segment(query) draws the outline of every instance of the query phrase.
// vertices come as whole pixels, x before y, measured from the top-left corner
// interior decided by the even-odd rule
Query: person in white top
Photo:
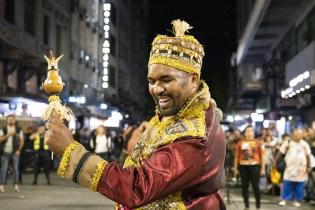
[[[0,129],[0,149],[2,154],[1,157],[1,161],[0,184],[0,192],[4,192],[5,191],[4,186],[6,179],[9,161],[12,157],[13,163],[14,186],[14,191],[19,192],[20,190],[18,185],[19,173],[19,160],[20,154],[24,144],[24,138],[23,131],[19,128],[16,125],[16,120],[14,115],[10,115],[6,117],[7,126],[2,129]]]
[[[295,129],[292,134],[292,140],[284,142],[280,147],[280,151],[282,154],[286,154],[285,159],[286,167],[284,172],[282,200],[278,205],[286,206],[286,201],[291,200],[295,201],[293,204],[294,206],[299,207],[304,198],[304,183],[307,179],[308,175],[308,171],[310,167],[310,163],[311,151],[309,145],[302,139],[304,134],[302,129]]]
[[[91,147],[95,153],[102,157],[104,159],[108,161],[111,161],[112,143],[111,137],[107,134],[107,132],[106,128],[102,125],[101,125],[96,129],[96,133],[91,142]]]

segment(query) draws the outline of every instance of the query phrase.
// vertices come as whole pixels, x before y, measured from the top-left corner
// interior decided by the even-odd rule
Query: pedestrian
[[[245,206],[245,210],[249,210],[249,192],[248,190],[250,182],[253,188],[255,197],[256,205],[256,209],[259,210],[261,206],[261,199],[259,185],[260,180],[260,176],[265,174],[265,166],[263,156],[263,149],[262,142],[254,138],[254,130],[252,126],[247,126],[244,131],[244,138],[239,141],[236,147],[234,167],[235,175],[240,174],[241,179],[242,183],[242,193],[243,199]]]
[[[282,199],[278,204],[285,207],[287,201],[292,200],[294,201],[293,204],[296,207],[300,207],[302,202],[304,198],[304,184],[307,179],[308,175],[308,171],[311,167],[310,162],[311,164],[311,151],[308,143],[303,140],[304,134],[302,129],[295,129],[292,134],[292,140],[289,142],[284,142],[280,148],[280,153],[285,154],[286,152],[285,160],[286,166],[284,171]],[[276,157],[276,162],[279,156]]]
[[[148,75],[149,91],[157,105],[156,114],[150,121],[146,129],[125,161],[124,168],[120,167],[116,162],[109,163],[98,156],[87,152],[83,147],[74,140],[68,128],[56,116],[51,118],[47,125],[48,130],[46,134],[51,150],[62,157],[59,174],[83,186],[90,186],[93,191],[98,191],[116,202],[115,209],[170,209],[226,210],[218,190],[224,186],[225,180],[224,165],[226,145],[223,131],[219,122],[222,117],[222,112],[216,108],[216,103],[211,97],[207,84],[200,80],[202,61],[204,53],[203,47],[193,36],[185,35],[185,32],[191,28],[185,21],[176,20],[172,22],[175,36],[164,36],[158,35],[153,41],[148,68]]]
[[[24,137],[22,129],[16,125],[16,119],[14,115],[8,115],[6,118],[6,126],[0,130],[0,141],[1,159],[0,182],[0,193],[5,191],[4,185],[6,181],[7,172],[10,159],[12,159],[13,163],[13,183],[15,192],[20,192],[20,189],[18,185],[19,179],[19,162],[20,154],[24,144]]]
[[[21,157],[22,165],[23,170],[27,170],[27,168],[33,168],[34,156],[34,144],[32,140],[30,140],[30,137],[35,131],[33,127],[34,126],[28,126],[25,131],[24,136],[24,144],[23,148],[24,152],[24,156],[22,159]],[[22,152],[21,156],[23,154]]]
[[[29,153],[31,148],[32,151],[33,149],[33,147],[29,147],[32,145],[29,139],[29,136],[33,133],[33,129],[32,126],[28,126],[25,131],[24,134],[24,143],[20,154],[19,167],[19,183],[21,184],[23,183],[23,179],[22,177],[24,172],[29,165],[30,163],[30,158],[31,154]]]
[[[274,155],[275,151],[276,143],[277,142],[273,141],[273,137],[271,135],[267,134],[264,139],[263,144],[264,151],[263,156],[265,167],[265,185],[261,187],[263,187],[263,191],[267,193],[270,193],[273,188],[271,181],[270,175],[273,164],[274,159]]]
[[[84,146],[86,150],[90,151],[91,150],[90,143],[91,136],[88,128],[86,127],[84,127],[80,129],[78,135],[79,135],[78,137],[80,141],[80,143]]]
[[[30,140],[33,140],[34,142],[35,159],[34,164],[34,176],[33,185],[37,185],[37,181],[41,168],[43,168],[46,176],[47,184],[51,186],[50,175],[50,165],[51,167],[50,151],[46,142],[45,135],[44,137],[45,129],[45,124],[42,123],[38,125],[37,130],[37,131],[30,136]]]
[[[124,146],[124,140],[123,136],[121,132],[120,132],[114,137],[113,138],[113,143],[114,145],[112,153],[114,158],[116,158],[113,160],[116,160],[118,162]]]
[[[95,136],[94,137],[91,142],[91,147],[93,151],[105,160],[109,161],[109,162],[111,161],[111,157],[112,147],[113,146],[111,138],[105,127],[102,125],[100,125],[96,130]]]
[[[128,143],[134,130],[136,129],[135,126],[129,125],[128,126],[123,132],[122,136],[124,141],[123,140],[123,145],[121,153],[119,157],[119,165],[122,166],[123,166],[126,158],[129,155],[128,150]]]
[[[127,153],[130,154],[133,149],[136,145],[138,140],[139,140],[140,136],[142,135],[146,128],[148,123],[147,121],[143,121],[140,125],[140,126],[135,129],[132,133],[127,145]]]

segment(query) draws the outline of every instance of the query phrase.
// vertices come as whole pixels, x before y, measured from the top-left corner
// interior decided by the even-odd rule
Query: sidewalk
[[[301,207],[298,208],[293,206],[292,203],[288,202],[287,206],[283,207],[278,205],[279,199],[277,196],[267,195],[263,195],[262,193],[261,206],[261,210],[299,210],[315,210],[315,205],[309,204],[311,203],[303,203]],[[226,189],[222,190],[223,194],[224,192],[224,196],[223,198],[228,210],[243,210],[244,206],[240,188],[232,188],[230,194],[230,201],[229,203],[226,194]],[[255,201],[253,193],[251,193],[250,196],[250,204],[251,210],[255,210]]]
[[[113,202],[100,194],[91,192],[89,189],[81,187],[68,181],[63,180],[53,172],[51,174],[52,185],[46,185],[46,179],[42,172],[39,176],[38,185],[32,185],[33,175],[29,174],[23,176],[24,185],[20,185],[21,192],[16,194],[13,190],[12,179],[11,176],[6,186],[6,190],[4,193],[0,193],[0,209],[3,210],[70,210],[113,210]]]
[[[53,172],[51,173],[52,181],[52,185],[48,186],[45,179],[44,175],[40,173],[38,185],[32,185],[33,175],[31,174],[27,174],[23,176],[24,185],[20,185],[21,193],[14,193],[12,183],[12,178],[11,176],[6,187],[6,192],[0,194],[0,209],[3,210],[68,210],[113,210],[113,202],[107,198],[97,193],[92,193],[89,189],[83,188],[71,182],[63,180]],[[277,205],[279,199],[275,196],[270,196],[262,195],[262,206],[261,210],[315,210],[315,206],[310,204],[303,204],[300,208],[292,207],[294,206],[281,207]],[[230,204],[227,200],[227,196],[224,196],[224,201],[226,204],[228,210],[243,210],[244,208],[240,188],[232,188],[230,195]],[[253,195],[250,194],[251,210],[255,210]],[[226,188],[221,191],[226,194]]]

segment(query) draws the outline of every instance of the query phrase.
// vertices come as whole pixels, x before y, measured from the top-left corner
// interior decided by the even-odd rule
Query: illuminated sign
[[[87,99],[83,96],[69,96],[68,101],[72,103],[74,103],[85,104],[86,100]]]
[[[104,88],[108,88],[108,64],[110,49],[109,34],[110,28],[109,21],[110,23],[110,18],[111,4],[107,3],[104,3],[103,5],[104,19],[104,37],[105,39],[103,43],[103,49],[102,47],[103,57],[103,75],[102,79],[103,79],[102,87]]]
[[[300,93],[301,93],[310,88],[310,85],[308,84],[304,85],[306,81],[306,80],[310,78],[310,71],[305,71],[304,73],[300,74],[291,80],[289,82],[289,87],[284,90],[281,91],[281,97],[284,98],[290,98]],[[307,83],[309,83],[308,81]]]

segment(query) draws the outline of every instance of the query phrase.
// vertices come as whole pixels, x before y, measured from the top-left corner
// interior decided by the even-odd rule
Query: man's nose
[[[165,91],[165,89],[161,84],[157,83],[156,83],[153,89],[154,96],[155,95],[157,96],[161,94]]]

